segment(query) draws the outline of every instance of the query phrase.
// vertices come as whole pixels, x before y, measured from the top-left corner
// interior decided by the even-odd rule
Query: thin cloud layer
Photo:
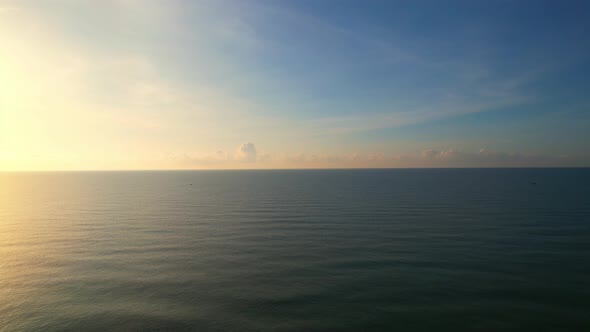
[[[531,154],[516,152],[512,153],[495,151],[483,148],[478,151],[463,151],[452,148],[440,150],[430,149],[414,153],[400,154],[376,152],[366,154],[356,153],[341,154],[315,153],[281,154],[259,153],[253,143],[246,143],[239,146],[234,154],[218,151],[214,153],[202,155],[184,155],[179,158],[175,158],[171,168],[219,168],[230,169],[243,168],[245,164],[249,164],[247,168],[387,168],[405,168],[484,167],[557,167],[582,166],[590,162],[590,155],[568,155],[558,156]]]

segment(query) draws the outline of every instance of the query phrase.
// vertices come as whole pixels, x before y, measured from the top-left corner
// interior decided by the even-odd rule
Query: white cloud
[[[247,162],[256,162],[257,158],[257,151],[255,145],[252,143],[245,143],[241,145],[240,145],[237,150],[235,155],[235,159],[240,161]]]

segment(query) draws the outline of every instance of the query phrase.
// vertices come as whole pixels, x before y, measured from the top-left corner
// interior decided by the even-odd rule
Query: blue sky
[[[3,169],[229,168],[356,167],[586,166],[590,165],[590,100],[585,91],[590,84],[590,41],[588,37],[590,3],[583,1],[269,1],[156,1],[112,0],[104,1],[0,1],[0,34],[9,45],[0,54],[11,74],[0,82],[15,89],[3,106],[5,131]],[[14,82],[21,82],[20,89],[32,91],[16,91]],[[31,102],[32,94],[44,104]]]

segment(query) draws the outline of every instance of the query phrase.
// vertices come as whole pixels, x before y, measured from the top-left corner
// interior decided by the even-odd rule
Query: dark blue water
[[[145,330],[234,331],[590,331],[590,169],[437,169],[425,170],[206,171],[179,172],[0,173],[0,331],[141,331]]]

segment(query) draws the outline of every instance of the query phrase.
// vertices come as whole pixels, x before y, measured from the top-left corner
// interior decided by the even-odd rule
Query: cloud
[[[347,153],[291,153],[287,152],[277,153],[259,152],[254,143],[245,143],[240,145],[234,153],[221,151],[203,154],[194,153],[182,154],[171,157],[172,164],[167,164],[166,167],[189,169],[193,168],[216,169],[230,169],[253,168],[269,169],[278,168],[419,168],[441,168],[500,167],[555,167],[586,166],[590,164],[590,155],[564,155],[530,154],[518,152],[502,152],[483,148],[478,151],[464,151],[454,148],[436,150],[432,149],[409,153],[393,153],[379,152],[357,153],[353,152]]]
[[[237,150],[235,155],[235,159],[240,161],[247,162],[256,162],[257,158],[257,151],[255,145],[252,143],[245,143],[241,145],[240,145]]]
[[[446,98],[450,100],[437,100],[426,102],[422,102],[417,106],[411,107],[406,110],[394,107],[388,110],[382,110],[381,112],[346,115],[327,117],[317,119],[310,124],[309,128],[319,132],[338,133],[342,134],[392,128],[421,123],[426,123],[439,120],[450,117],[454,117],[468,114],[484,112],[491,110],[523,105],[534,100],[531,96],[521,95],[515,95],[493,98],[487,98],[490,100],[475,100],[472,98]]]
[[[267,153],[259,153],[256,148],[255,144],[251,143],[245,143],[238,146],[234,153],[218,150],[214,152],[206,153],[185,153],[173,154],[163,157],[173,164],[165,164],[164,167],[181,168],[218,168],[222,169],[247,168],[251,167],[244,164],[270,163],[272,159],[271,155]]]
[[[543,167],[566,166],[579,166],[588,162],[588,156],[555,155],[533,154],[518,152],[502,152],[483,148],[476,152],[462,151],[452,148],[440,150],[426,150],[421,152],[419,158],[414,158],[410,155],[405,157],[424,167]]]
[[[438,151],[434,150],[424,150],[426,151],[422,151],[421,156],[425,159],[434,159],[439,153]]]

